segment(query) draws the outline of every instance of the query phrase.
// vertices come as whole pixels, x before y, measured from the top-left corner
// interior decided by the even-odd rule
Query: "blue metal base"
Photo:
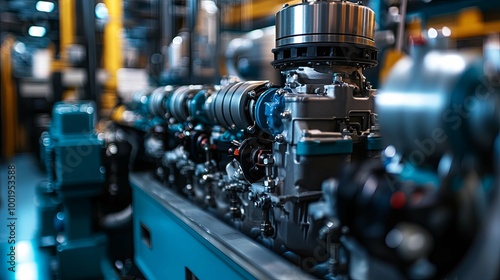
[[[57,245],[56,238],[57,232],[54,225],[54,220],[59,209],[60,205],[60,200],[54,190],[52,185],[47,181],[43,181],[36,187],[36,194],[35,198],[37,210],[39,227],[38,234],[39,235],[38,242],[39,247],[51,247]]]
[[[80,239],[66,242],[57,246],[57,252],[59,266],[58,275],[59,279],[102,279],[103,271],[102,263],[107,260],[106,258],[106,237],[102,234],[96,234],[88,239]]]
[[[135,262],[147,279],[255,279],[306,279],[313,278],[277,255],[247,237],[159,184],[146,173],[136,173],[131,175],[131,181],[133,189],[134,233]]]

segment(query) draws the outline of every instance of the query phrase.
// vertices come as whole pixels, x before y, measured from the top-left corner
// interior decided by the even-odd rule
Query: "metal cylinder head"
[[[353,65],[365,67],[377,65],[377,51],[374,40],[375,22],[374,12],[369,7],[346,1],[326,0],[320,1],[304,2],[300,4],[285,7],[276,14],[276,48],[272,50],[276,58],[272,64],[277,68],[286,69],[304,66],[331,65]]]

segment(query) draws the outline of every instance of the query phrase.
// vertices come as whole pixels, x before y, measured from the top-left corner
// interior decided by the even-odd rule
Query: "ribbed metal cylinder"
[[[216,92],[208,101],[209,116],[213,118],[215,122],[228,129],[235,130],[245,129],[254,124],[251,104],[253,100],[250,96],[258,97],[266,88],[267,81],[248,81],[246,82],[241,82],[229,85]]]
[[[275,60],[272,64],[277,68],[284,69],[303,66],[334,65],[373,66],[377,64],[377,49],[374,42],[375,24],[375,14],[371,9],[363,5],[345,1],[327,0],[306,2],[291,6],[286,6],[276,14],[276,48],[272,50],[275,55]]]
[[[183,122],[188,120],[189,114],[189,103],[196,93],[203,89],[203,86],[182,86],[173,92],[169,102],[168,103],[168,110],[172,117],[179,122]]]
[[[276,14],[276,47],[292,44],[328,42],[334,42],[351,43],[370,46],[374,47],[375,15],[371,9],[365,6],[345,1],[314,1],[285,7]]]
[[[166,116],[167,110],[166,105],[166,101],[172,92],[174,88],[171,86],[167,86],[163,87],[160,87],[155,89],[151,94],[149,100],[148,109],[150,113],[152,115],[165,118]]]

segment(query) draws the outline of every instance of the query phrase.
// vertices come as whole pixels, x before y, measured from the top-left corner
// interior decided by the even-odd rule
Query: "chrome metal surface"
[[[182,122],[187,120],[189,116],[188,106],[188,102],[198,91],[202,90],[203,86],[182,86],[173,92],[171,99],[169,103],[169,110],[174,118],[178,121]]]
[[[261,29],[257,29],[247,33],[241,37],[233,39],[228,45],[225,53],[226,61],[226,65],[229,76],[239,77],[237,78],[242,81],[247,80],[262,80],[267,79],[276,84],[280,83],[281,74],[268,63],[274,59],[273,53],[270,50],[274,47],[275,41],[275,25]],[[259,69],[259,71],[255,71],[255,69]]]
[[[402,60],[395,66],[384,87],[380,89],[376,97],[376,108],[379,113],[380,127],[385,139],[390,139],[396,149],[416,164],[421,164],[431,158],[439,158],[448,148],[448,138],[464,139],[458,134],[467,130],[467,123],[471,118],[468,109],[472,109],[472,105],[457,103],[457,100],[464,100],[476,104],[483,96],[476,91],[480,83],[479,78],[482,72],[477,63],[477,56],[447,52],[448,53],[433,51],[421,58],[406,58]],[[400,129],[386,129],[396,127]]]
[[[355,3],[340,1],[314,1],[285,7],[276,14],[276,47],[292,44],[306,43],[333,42],[351,43],[371,46],[375,46],[374,42],[375,16],[373,11],[369,8]]]
[[[226,86],[214,94],[210,102],[209,115],[214,117],[217,123],[228,129],[244,129],[254,124],[252,119],[251,121],[248,105],[249,96],[248,96],[249,92],[258,88],[266,85],[268,81],[250,81],[246,82],[241,82]]]
[[[148,108],[151,113],[152,114],[156,116],[163,117],[165,117],[166,111],[166,110],[164,102],[172,92],[174,87],[170,86],[164,86],[166,87],[161,87],[156,89],[152,92],[150,97],[150,101],[148,104]]]

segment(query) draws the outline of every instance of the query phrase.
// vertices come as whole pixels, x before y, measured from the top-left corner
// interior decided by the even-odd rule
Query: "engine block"
[[[318,266],[328,261],[327,246],[319,237],[325,220],[316,218],[309,211],[310,204],[319,201],[323,195],[321,187],[324,180],[338,176],[339,169],[353,161],[362,161],[379,156],[382,147],[374,105],[375,91],[362,74],[363,69],[376,65],[377,53],[374,43],[374,12],[363,5],[344,1],[313,1],[285,7],[277,13],[275,60],[271,63],[283,74],[285,85],[274,85],[267,81],[246,81],[228,82],[222,85],[205,85],[167,86],[137,93],[131,101],[116,108],[112,117],[116,123],[134,127],[145,133],[144,148],[147,157],[156,159],[155,175],[166,187],[172,189],[262,244],[308,271],[320,275]],[[352,23],[338,25],[339,21]]]

